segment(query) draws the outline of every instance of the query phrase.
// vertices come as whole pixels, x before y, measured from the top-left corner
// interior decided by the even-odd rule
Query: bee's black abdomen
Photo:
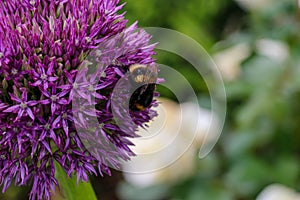
[[[129,106],[130,110],[135,111],[141,111],[149,107],[150,106],[153,99],[155,87],[155,84],[146,84],[148,85],[144,85],[135,90],[132,95],[129,102]]]
[[[155,85],[157,78],[157,66],[150,66],[139,64],[134,64],[129,67],[130,77],[130,81],[132,85],[133,90],[134,90],[131,97],[129,101],[129,109],[133,111],[140,111],[144,110],[150,106],[153,99],[156,83]],[[136,90],[134,89],[137,88]]]

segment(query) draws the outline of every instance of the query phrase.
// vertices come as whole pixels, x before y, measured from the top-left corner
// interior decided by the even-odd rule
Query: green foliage
[[[79,181],[77,184],[76,176],[72,175],[74,176],[70,179],[62,168],[58,163],[55,163],[56,173],[56,177],[59,183],[64,195],[67,200],[80,200],[84,199],[87,200],[97,200],[97,198],[92,187],[91,183],[89,181],[88,183]]]
[[[190,178],[171,185],[165,196],[175,199],[203,199],[220,200],[239,199],[243,200],[254,199],[268,185],[274,183],[280,183],[300,191],[300,173],[299,168],[300,142],[300,66],[300,39],[299,33],[300,13],[294,0],[278,1],[272,1],[264,9],[242,10],[232,1],[199,1],[195,0],[183,1],[175,1],[171,0],[161,1],[156,0],[148,1],[137,1],[129,0],[127,6],[129,19],[140,19],[141,26],[162,26],[176,29],[193,37],[206,47],[210,47],[214,43],[222,39],[212,50],[216,53],[237,44],[246,43],[251,49],[250,55],[241,64],[241,74],[235,79],[225,83],[228,104],[226,121],[222,136],[214,150],[207,158],[198,161],[197,172]],[[208,93],[204,83],[193,83],[194,75],[189,69],[188,65],[179,59],[160,52],[157,58],[182,72],[192,84],[199,95],[199,99],[207,99]],[[286,47],[287,53],[286,57],[281,60],[277,57],[266,55],[259,51],[257,44],[263,39],[276,41]],[[166,91],[162,90],[162,96],[173,97]],[[219,30],[218,34],[213,33],[212,30]]]
[[[138,20],[141,27],[162,27],[174,29],[186,34],[199,41],[204,47],[210,47],[214,41],[214,36],[220,37],[220,29],[215,29],[219,25],[215,19],[225,13],[224,12],[225,8],[227,8],[232,4],[228,4],[229,0],[212,0],[208,1],[204,0],[156,0],[126,0],[127,4],[124,9],[127,10],[126,18],[129,19],[130,24]]]
[[[138,189],[131,185],[124,182],[123,182],[119,184],[118,191],[117,191],[122,198],[122,199],[127,200],[141,200],[142,197],[143,199],[144,200],[150,200],[157,199],[161,199],[168,195],[169,191],[169,186],[165,185],[159,185],[151,186],[146,188],[142,188]]]

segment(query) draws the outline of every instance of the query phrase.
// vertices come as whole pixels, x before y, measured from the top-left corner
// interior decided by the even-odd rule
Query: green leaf
[[[256,194],[264,187],[272,181],[273,174],[272,173],[272,166],[268,165],[268,164],[265,160],[255,157],[249,155],[245,155],[245,157],[239,160],[230,167],[230,169],[226,175],[224,180],[226,185],[230,187],[230,190],[234,191],[238,194],[244,197],[249,197],[246,199],[254,199],[250,197],[251,195]]]
[[[71,177],[70,179],[62,168],[58,163],[55,163],[56,171],[56,179],[57,179],[65,197],[68,200],[83,200],[81,199],[90,200],[97,200],[95,193],[90,182],[80,182],[77,184],[76,176]]]

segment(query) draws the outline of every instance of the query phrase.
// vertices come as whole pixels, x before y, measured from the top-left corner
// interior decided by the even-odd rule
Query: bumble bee
[[[135,111],[142,111],[149,107],[153,99],[154,93],[154,91],[156,87],[156,82],[158,74],[158,71],[157,66],[151,66],[140,64],[134,64],[129,67],[129,71],[130,75],[129,74],[131,84],[135,87],[132,88],[137,88],[133,93],[129,101],[129,106],[130,110]]]

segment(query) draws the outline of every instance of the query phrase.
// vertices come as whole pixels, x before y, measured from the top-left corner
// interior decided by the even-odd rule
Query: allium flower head
[[[128,160],[130,155],[134,155],[128,146],[132,145],[127,138],[136,136],[135,132],[137,127],[150,120],[155,114],[149,109],[139,112],[130,112],[130,118],[122,118],[122,108],[116,110],[118,117],[114,116],[112,105],[112,94],[118,81],[125,76],[129,66],[136,63],[146,64],[150,66],[154,64],[152,58],[154,45],[148,45],[150,38],[144,31],[137,31],[136,24],[126,28],[126,21],[123,14],[116,13],[124,6],[118,6],[119,0],[8,0],[0,2],[0,182],[4,192],[14,180],[17,185],[33,184],[29,199],[50,199],[50,192],[58,184],[55,178],[55,162],[62,166],[69,176],[76,173],[78,180],[88,181],[88,174],[110,174],[109,166],[119,167],[120,159]],[[93,64],[89,64],[86,59],[90,53],[95,60],[90,60]],[[128,98],[128,93],[124,92],[119,98]],[[97,126],[88,126],[96,118]],[[123,128],[118,125],[117,119],[122,119]],[[93,68],[97,64],[101,66]]]

